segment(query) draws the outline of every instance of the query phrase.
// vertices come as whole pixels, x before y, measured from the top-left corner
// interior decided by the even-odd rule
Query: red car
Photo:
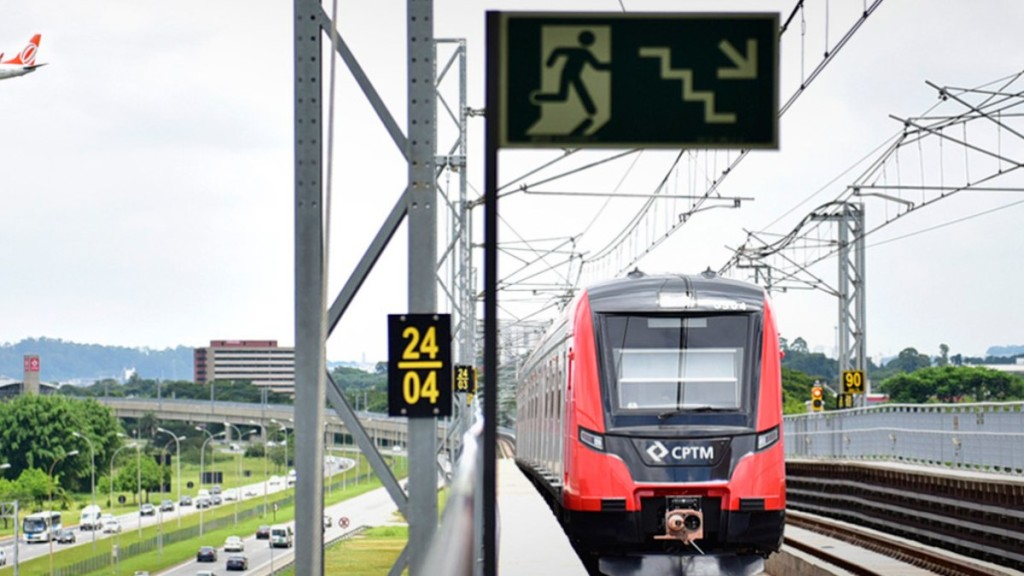
[[[270,536],[270,526],[266,525],[262,525],[257,528],[256,534],[256,539],[264,539],[269,540]]]

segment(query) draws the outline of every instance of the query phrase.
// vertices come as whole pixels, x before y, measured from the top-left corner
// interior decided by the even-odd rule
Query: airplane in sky
[[[39,46],[41,35],[37,33],[32,37],[27,46],[20,51],[16,56],[6,61],[2,60],[3,54],[0,52],[0,80],[11,78],[24,75],[34,71],[39,67],[45,65],[45,63],[36,64],[35,59]]]

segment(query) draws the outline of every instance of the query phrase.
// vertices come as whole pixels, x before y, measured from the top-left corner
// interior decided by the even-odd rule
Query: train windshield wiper
[[[707,412],[731,410],[730,408],[718,407],[707,405],[702,405],[700,406],[691,406],[681,407],[670,411],[664,412],[658,415],[659,420],[663,420],[682,413],[689,412]]]

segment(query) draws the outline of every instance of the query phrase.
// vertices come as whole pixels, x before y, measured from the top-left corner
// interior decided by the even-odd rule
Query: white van
[[[282,547],[291,548],[293,545],[293,532],[291,526],[281,525],[271,527],[270,534],[269,544],[271,548]]]
[[[102,528],[101,517],[101,508],[97,505],[88,505],[82,509],[79,524],[79,530],[97,530]]]

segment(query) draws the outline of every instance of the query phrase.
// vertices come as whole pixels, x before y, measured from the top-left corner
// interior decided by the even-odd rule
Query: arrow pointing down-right
[[[748,39],[746,43],[746,57],[742,54],[727,40],[722,40],[718,47],[729,59],[735,67],[733,68],[717,68],[717,79],[757,79],[757,43],[755,39]]]

